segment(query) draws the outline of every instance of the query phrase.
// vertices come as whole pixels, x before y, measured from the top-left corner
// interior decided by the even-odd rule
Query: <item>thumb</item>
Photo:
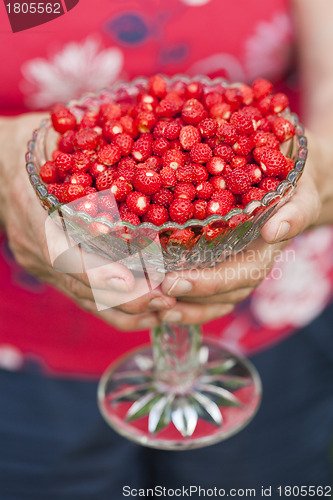
[[[318,192],[312,177],[309,172],[305,172],[299,181],[294,194],[292,198],[282,207],[276,213],[263,227],[260,234],[267,243],[274,243],[293,238],[316,222],[319,216],[321,208],[321,203]]]

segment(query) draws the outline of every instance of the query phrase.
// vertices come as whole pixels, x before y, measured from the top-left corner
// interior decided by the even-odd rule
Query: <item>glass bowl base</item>
[[[250,362],[231,353],[215,343],[204,340],[199,355],[200,365],[196,373],[183,379],[183,383],[170,384],[168,380],[157,380],[154,366],[153,355],[151,346],[142,347],[133,351],[110,366],[101,379],[98,391],[98,403],[103,416],[108,424],[121,435],[141,445],[166,450],[187,450],[212,445],[235,434],[247,425],[257,412],[261,398],[261,383],[257,371]]]

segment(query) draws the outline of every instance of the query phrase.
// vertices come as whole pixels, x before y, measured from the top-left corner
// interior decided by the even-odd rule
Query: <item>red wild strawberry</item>
[[[63,199],[65,203],[69,203],[75,200],[84,196],[85,189],[83,186],[79,185],[66,184],[66,186],[62,194]]]
[[[124,221],[131,223],[131,224],[136,226],[140,224],[140,220],[138,216],[132,212],[128,211],[128,212],[122,214],[121,218],[123,222]],[[124,227],[120,232],[120,236],[125,239],[130,239],[133,237],[132,236],[129,229]]]
[[[109,121],[104,124],[102,131],[102,134],[105,140],[109,142],[111,142],[116,135],[124,133],[124,130],[122,124],[118,121]]]
[[[169,167],[164,167],[160,172],[161,186],[167,188],[174,187],[177,183],[176,171]]]
[[[258,165],[254,164],[247,164],[246,166],[245,164],[244,170],[250,175],[251,179],[251,183],[254,184],[258,183],[261,180],[262,176],[262,172]]]
[[[280,144],[275,135],[269,132],[264,132],[260,130],[257,130],[251,137],[252,141],[255,148],[265,146],[270,147],[268,148],[279,150]]]
[[[221,198],[210,200],[207,205],[207,216],[215,215],[219,215],[224,216],[231,210],[233,206],[229,199],[226,196],[225,198],[221,197]],[[223,192],[226,193],[226,191]]]
[[[209,181],[212,186],[214,190],[215,191],[225,190],[226,186],[225,178],[221,176],[215,175],[211,177]]]
[[[179,182],[175,187],[174,191],[173,192],[175,198],[182,198],[191,201],[195,198],[196,194],[196,189],[193,185],[193,184],[185,182]]]
[[[135,191],[136,192],[132,192],[127,196],[126,200],[126,204],[130,210],[134,213],[139,216],[143,215],[148,209],[149,205],[149,199],[143,194],[139,192]]]
[[[144,161],[151,155],[152,151],[152,138],[147,135],[143,135],[137,140],[136,140],[133,146],[132,151],[132,155],[135,159],[136,160],[142,162]]]
[[[106,123],[110,121],[114,121],[120,119],[122,114],[119,104],[114,103],[110,102],[111,103],[105,103],[100,106],[100,108],[98,118],[98,124],[103,127]]]
[[[227,144],[231,146],[236,142],[238,138],[238,134],[236,129],[232,124],[228,123],[222,123],[218,128],[216,134],[219,139]]]
[[[117,204],[114,196],[108,195],[102,195],[104,196],[99,195],[98,200],[98,207],[100,211],[105,212],[111,213],[113,216],[113,218],[116,218],[118,211]]]
[[[136,169],[133,165],[125,163],[121,164],[119,163],[115,173],[115,179],[120,179],[125,180],[129,183],[132,183],[134,177],[136,173]]]
[[[84,187],[88,187],[91,186],[92,182],[92,178],[88,173],[80,172],[81,173],[76,173],[72,174],[69,180],[69,183],[72,184],[80,185]]]
[[[88,200],[86,200],[81,202],[76,206],[77,211],[81,211],[86,213],[90,215],[91,217],[95,217],[96,216],[98,211],[97,204],[92,201]]]
[[[208,172],[212,175],[218,175],[222,173],[226,165],[226,162],[221,158],[217,156],[215,156],[210,160],[208,161],[206,167]]]
[[[206,138],[210,138],[214,136],[218,127],[218,122],[215,120],[211,118],[206,118],[199,123],[198,128],[199,131],[202,137]]]
[[[181,130],[181,125],[177,122],[174,119],[174,121],[167,123],[166,124],[163,137],[164,137],[169,140],[174,140],[178,138]]]
[[[254,129],[252,119],[242,112],[241,111],[237,111],[232,114],[230,119],[230,123],[236,128],[237,132],[241,134],[245,134],[249,135],[253,133]]]
[[[134,139],[137,135],[137,129],[134,120],[131,116],[122,116],[119,120],[119,122],[123,128],[123,132],[128,134],[129,135]]]
[[[246,193],[242,194],[241,200],[245,207],[248,203],[249,203],[254,200],[261,200],[266,193],[267,192],[263,189],[256,187],[251,187]]]
[[[156,107],[159,101],[158,98],[148,93],[144,93],[143,95],[139,94],[137,99],[139,103],[149,104],[152,108],[153,109]]]
[[[166,117],[170,118],[176,115],[178,110],[178,108],[177,103],[171,100],[167,99],[164,99],[160,101],[155,110],[156,115],[159,117]]]
[[[181,145],[178,139],[175,140],[171,141],[170,142],[170,149],[174,150],[178,150],[181,151],[182,149]]]
[[[54,129],[58,132],[62,134],[69,130],[75,129],[77,124],[75,117],[66,106],[61,105],[57,105],[52,108],[51,113],[51,118]]]
[[[88,128],[92,129],[97,126],[98,120],[98,113],[94,111],[86,111],[83,116],[80,123],[80,129],[83,129]]]
[[[107,166],[103,164],[98,162],[94,162],[90,167],[89,169],[89,173],[94,180],[98,177],[98,175],[105,171],[107,168]]]
[[[279,117],[273,122],[272,126],[272,130],[275,135],[277,138],[281,143],[285,142],[290,139],[295,135],[295,128],[293,124],[288,120],[282,117]]]
[[[48,184],[51,183],[56,183],[58,179],[58,169],[56,165],[53,161],[48,161],[41,167],[40,172],[40,176],[43,181],[44,182]]]
[[[181,114],[182,118],[185,123],[192,125],[196,125],[206,117],[207,113],[204,107],[201,102],[196,99],[189,99],[184,105]]]
[[[159,226],[165,223],[169,220],[169,216],[167,208],[161,205],[155,204],[151,204],[148,209],[145,215],[145,220],[157,226]]]
[[[178,245],[189,248],[194,244],[196,240],[195,234],[191,229],[185,228],[187,229],[178,229],[173,231],[168,240],[168,244],[174,245]]]
[[[177,170],[176,171],[176,176],[178,181],[181,182],[193,182],[195,178],[195,174],[193,164],[184,164],[186,165],[179,166]]]
[[[211,200],[217,200],[221,199],[222,200],[226,203],[227,202],[233,206],[236,204],[236,199],[235,197],[229,190],[226,189],[222,190],[214,191],[212,195]]]
[[[195,144],[200,142],[201,138],[200,134],[197,128],[191,125],[187,125],[182,128],[179,135],[179,139],[180,143],[184,150],[190,150],[194,145]]]
[[[107,189],[110,188],[114,179],[115,173],[115,169],[113,168],[109,168],[97,176],[95,183],[96,187],[98,191],[102,191]]]
[[[222,103],[223,101],[223,97],[220,92],[214,91],[206,94],[203,98],[203,104],[207,107],[205,108],[211,109],[214,105],[218,105]]]
[[[162,205],[166,207],[167,207],[171,204],[174,199],[173,193],[168,189],[164,188],[161,188],[160,190],[153,195],[152,200],[154,204]]]
[[[58,142],[58,146],[61,151],[67,153],[72,153],[74,150],[74,145],[73,141],[74,141],[75,134],[74,130],[68,130],[61,136]]]
[[[259,187],[265,191],[275,191],[280,182],[280,180],[275,177],[264,177],[259,184]]]
[[[196,184],[203,182],[207,180],[209,175],[207,170],[205,166],[201,164],[199,164],[193,163],[192,165],[194,168],[194,179],[193,183]]]
[[[239,108],[241,106],[242,102],[242,96],[238,88],[227,88],[224,93],[224,97],[227,103],[231,105],[232,109],[235,110]]]
[[[153,130],[153,135],[155,139],[163,137],[164,139],[165,137],[165,131],[168,124],[168,122],[161,120],[157,122]]]
[[[139,113],[138,114],[136,118],[135,123],[140,133],[144,133],[151,132],[153,129],[156,122],[156,118],[155,114],[151,111],[143,111]]]
[[[169,167],[173,169],[173,170],[177,170],[180,166],[184,165],[184,155],[181,151],[175,150],[170,150],[165,153],[162,157],[162,161],[163,167]]]
[[[71,172],[73,164],[73,156],[67,153],[60,153],[57,157],[55,161],[55,164],[61,173],[67,174]]]
[[[153,170],[140,169],[137,173],[133,180],[133,184],[135,189],[140,192],[146,195],[151,195],[157,192],[161,187],[161,178],[159,174]]]
[[[286,179],[286,178],[288,174],[294,167],[294,161],[290,158],[285,156],[286,164],[285,166],[279,175],[279,178],[282,180]]]
[[[181,96],[178,91],[174,90],[173,90],[169,92],[168,92],[165,97],[165,100],[172,102],[172,103],[175,107],[176,111],[176,114],[180,113],[185,102],[185,101]]]
[[[234,156],[234,157],[230,163],[230,167],[233,169],[238,168],[243,168],[245,167],[247,163],[247,159],[243,156]],[[227,173],[226,168],[224,174],[225,176]]]
[[[185,94],[188,99],[195,99],[199,100],[201,98],[203,91],[203,86],[201,82],[195,81],[191,81],[187,86],[185,90]]]
[[[257,100],[267,96],[272,93],[273,89],[272,83],[267,80],[262,78],[258,78],[253,82],[252,87],[254,98]]]
[[[196,186],[196,195],[198,199],[210,200],[208,199],[210,199],[212,195],[214,190],[212,184],[209,182],[206,181],[201,183]]]
[[[161,169],[161,160],[159,157],[155,156],[151,156],[144,162],[145,168],[146,168],[150,170],[154,170],[159,173]]]
[[[74,147],[80,150],[94,150],[97,148],[98,144],[98,138],[99,136],[95,130],[87,128],[84,128],[76,132],[74,139]]]
[[[114,144],[110,144],[101,148],[98,152],[97,157],[98,157],[98,161],[108,166],[112,166],[113,165],[119,161],[121,157],[121,150],[118,146]]]
[[[88,200],[92,201],[96,199],[98,199],[97,189],[91,186],[89,186],[85,188],[85,196]]]
[[[237,141],[233,144],[232,148],[237,153],[235,154],[245,156],[249,153],[250,153],[253,148],[253,143],[251,137],[249,137],[245,135],[240,135],[237,139]]]
[[[234,215],[231,219],[228,220],[228,225],[230,229],[233,229],[240,224],[248,220],[248,215],[247,215],[243,213],[242,213]],[[245,208],[242,206],[238,206],[234,208]]]
[[[122,179],[116,179],[112,184],[110,188],[110,192],[115,198],[117,202],[125,201],[132,189],[132,185],[128,183],[128,182]]]
[[[152,149],[155,156],[156,155],[162,157],[168,150],[170,146],[170,145],[169,141],[165,138],[164,137],[160,137],[155,140],[152,145]]]
[[[263,147],[254,149],[253,154],[254,158],[260,165],[260,167],[265,175],[270,176],[274,176],[278,175],[283,171],[286,166],[286,159],[284,155],[279,151],[273,150],[266,147]]]
[[[238,89],[241,96],[241,101],[245,106],[249,106],[253,101],[254,95],[253,97],[253,92],[252,88],[247,85],[243,84],[238,88]]]
[[[214,156],[217,156],[221,158],[229,164],[235,155],[235,153],[232,148],[232,147],[226,144],[221,143],[217,145],[214,149]]]
[[[234,194],[241,194],[246,192],[251,186],[251,178],[248,172],[240,168],[236,168],[226,176],[226,185],[229,190]]]
[[[232,108],[230,104],[225,102],[222,102],[211,107],[209,113],[211,118],[219,120],[228,120],[230,117],[232,112]]]
[[[207,216],[207,201],[201,199],[199,200],[195,200],[193,203],[193,210],[194,208],[193,217],[195,219],[204,220]]]
[[[173,201],[169,208],[169,212],[171,220],[180,224],[183,224],[193,216],[193,212],[194,210],[193,205],[189,200],[183,199],[178,198]]]
[[[259,100],[258,99],[257,106],[258,110],[263,114],[261,115],[267,115],[270,111],[270,109],[272,97],[270,95],[265,97],[264,97]]]
[[[280,113],[284,110],[289,106],[289,100],[287,96],[283,93],[276,93],[272,98],[270,106],[270,108],[275,114]]]
[[[155,75],[151,77],[150,76],[148,83],[148,89],[150,94],[160,99],[163,99],[166,94],[167,90],[167,86],[166,82],[162,76],[160,75]]]
[[[105,224],[101,222],[94,222],[90,225],[91,229],[100,233],[107,234],[111,233],[111,229]],[[102,218],[107,220],[111,223],[113,223],[113,219],[112,215],[106,212],[99,212],[98,214],[97,212],[97,217]]]
[[[113,140],[113,144],[114,144],[120,148],[121,154],[123,156],[127,156],[130,154],[133,147],[133,141],[132,137],[128,134],[124,133],[120,133],[115,136]]]
[[[206,144],[202,143],[198,143],[193,146],[190,152],[190,155],[193,162],[198,163],[205,163],[209,161],[212,157],[212,151],[210,147]]]

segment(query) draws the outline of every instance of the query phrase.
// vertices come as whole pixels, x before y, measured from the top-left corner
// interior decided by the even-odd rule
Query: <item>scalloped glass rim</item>
[[[134,225],[126,221],[118,221],[114,224],[104,217],[92,217],[87,213],[73,210],[69,205],[60,203],[57,197],[48,193],[46,186],[41,180],[34,163],[35,159],[34,153],[35,149],[35,144],[40,134],[46,132],[51,123],[51,119],[44,119],[41,123],[39,129],[35,130],[31,139],[28,143],[28,150],[26,154],[26,167],[30,181],[44,208],[49,210],[49,214],[59,210],[70,219],[77,218],[86,223],[101,222],[111,229],[122,226],[132,229],[152,229],[158,231],[170,229],[185,229],[194,225],[202,227],[217,221],[222,221],[226,222],[236,215],[244,214],[250,216],[260,207],[268,207],[272,202],[283,198],[296,184],[303,172],[307,154],[307,140],[304,134],[304,130],[296,114],[287,109],[281,115],[288,114],[288,119],[293,122],[299,142],[298,153],[294,168],[289,172],[285,180],[281,181],[275,191],[268,191],[261,200],[252,200],[244,209],[236,208],[231,210],[225,216],[213,215],[203,220],[191,219],[183,224],[170,221],[160,226],[146,222]],[[124,81],[118,82],[109,88],[104,88],[94,93],[86,93],[81,98],[70,101],[67,105],[73,110],[83,108],[86,100],[93,98],[101,98],[105,93],[118,92],[123,88],[129,86],[138,87],[147,83],[147,77],[140,76],[131,81]],[[179,74],[172,77],[163,76],[170,86],[179,82],[187,84],[192,81],[200,81],[210,88],[217,85],[232,88],[242,85],[242,83],[236,82],[230,83],[226,80],[218,77],[213,79],[198,75],[194,77]]]

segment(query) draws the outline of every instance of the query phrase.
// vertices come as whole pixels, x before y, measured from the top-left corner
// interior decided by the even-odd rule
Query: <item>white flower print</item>
[[[86,91],[93,91],[111,84],[118,78],[123,66],[123,55],[121,50],[116,47],[103,48],[98,37],[91,36],[80,42],[70,42],[59,52],[49,59],[37,58],[26,62],[22,67],[22,72],[24,79],[22,90],[27,96],[26,101],[28,106],[35,108],[48,107],[58,102],[65,102],[72,98],[78,97]]]
[[[7,344],[0,344],[0,367],[7,370],[14,371],[18,370],[22,367],[24,359],[22,353],[15,347],[11,345]]]
[[[240,63],[234,55],[226,53],[218,53],[212,55],[208,57],[195,62],[187,71],[187,74],[192,75],[208,75],[216,73],[219,71],[224,71],[228,79],[232,81],[244,81],[245,77],[243,69]]]
[[[330,280],[327,273],[332,267],[331,249],[333,244],[333,228],[321,228],[298,237],[287,249],[286,257],[276,264],[268,278],[264,280],[252,296],[251,309],[257,320],[263,324],[272,328],[283,328],[289,326],[299,328],[307,324],[322,312],[329,300],[332,292]]]
[[[292,26],[290,18],[286,13],[277,13],[270,22],[264,21],[259,22],[256,27],[255,34],[245,42],[245,66],[247,75],[250,80],[260,77],[272,78],[276,75],[281,74],[287,66],[291,53],[290,49],[292,37]]]

